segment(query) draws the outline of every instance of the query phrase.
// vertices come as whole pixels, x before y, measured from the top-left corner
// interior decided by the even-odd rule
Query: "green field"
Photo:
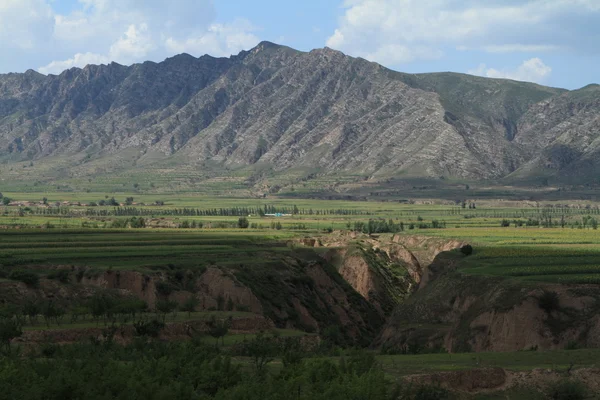
[[[88,315],[83,317],[79,316],[75,321],[71,314],[67,314],[60,319],[59,323],[53,321],[47,325],[43,320],[39,319],[33,322],[26,322],[23,327],[24,331],[66,330],[75,329],[98,328],[105,328],[112,323],[105,322],[101,319],[94,319]],[[214,317],[219,319],[249,317],[256,315],[248,312],[232,311],[208,311],[206,312],[194,312],[190,313],[184,312],[170,313],[164,317],[164,323],[179,323],[209,320]],[[150,320],[154,318],[159,320],[163,320],[163,316],[155,313],[145,313],[139,317],[142,320]],[[130,317],[123,321],[122,318],[115,322],[115,326],[128,325],[134,324]]]
[[[135,193],[117,194],[117,202],[133,196],[135,202],[130,206],[120,207],[75,205],[109,198],[113,194],[48,192],[30,193],[3,193],[14,201],[39,201],[45,197],[51,209],[36,205],[0,207],[0,226],[7,228],[0,233],[0,264],[9,265],[81,265],[103,268],[129,268],[141,270],[167,264],[184,266],[205,265],[216,262],[228,264],[253,263],[266,253],[275,254],[288,252],[286,241],[299,236],[313,236],[336,230],[348,230],[370,221],[391,221],[401,233],[465,240],[474,245],[476,253],[460,267],[463,273],[499,276],[524,280],[566,283],[600,283],[600,235],[597,228],[600,211],[597,204],[581,202],[566,205],[552,202],[524,204],[501,201],[469,201],[458,204],[435,200],[428,204],[407,204],[399,202],[370,202],[335,200],[206,197],[190,194],[165,194],[161,196]],[[126,223],[137,212],[154,226],[165,224],[175,229],[109,229],[120,221]],[[294,214],[275,218],[258,215],[266,206]],[[248,210],[249,229],[236,229],[241,210]],[[195,229],[180,229],[189,226],[199,226]],[[51,206],[60,201],[61,207]]]
[[[218,231],[142,230],[79,230],[15,230],[5,231],[0,234],[0,264],[16,266],[38,266],[69,265],[144,271],[171,264],[179,268],[206,266],[214,264],[249,264],[266,261],[260,255],[267,253],[271,255],[285,252],[289,250],[285,242],[292,235],[286,231],[251,232],[222,230]]]
[[[500,367],[514,371],[526,371],[540,368],[551,370],[567,370],[572,364],[576,368],[597,368],[600,358],[600,349],[586,349],[584,350],[560,351],[530,351],[499,353],[487,353],[437,354],[390,356],[378,356],[377,358],[385,371],[391,375],[396,376],[474,369]]]
[[[600,284],[600,231],[592,229],[546,228],[510,228],[452,229],[423,232],[427,235],[448,238],[459,238],[472,243],[475,249],[473,256],[467,259],[461,264],[460,271],[467,274],[499,276],[527,281],[538,281],[558,283],[589,284]]]
[[[321,235],[321,232],[274,230],[170,230],[166,229],[124,230],[79,229],[68,230],[7,230],[0,233],[0,264],[7,266],[43,266],[66,265],[145,271],[171,264],[183,268],[213,265],[264,264],[295,249],[293,244],[287,243],[294,238],[306,235]],[[531,281],[541,281],[561,283],[600,283],[600,234],[595,230],[499,228],[462,229],[461,228],[418,231],[422,235],[466,240],[476,248],[473,255],[461,264],[460,271],[467,274],[499,276]]]

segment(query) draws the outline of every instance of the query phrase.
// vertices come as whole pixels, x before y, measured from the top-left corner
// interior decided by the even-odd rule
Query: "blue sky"
[[[328,46],[354,56],[362,57],[400,71],[411,72],[454,71],[492,77],[514,79],[573,89],[600,81],[597,67],[600,63],[600,0],[306,0],[300,1],[250,0],[0,0],[0,49],[4,56],[0,61],[0,73],[24,71],[31,68],[44,73],[59,73],[64,69],[114,61],[127,64],[149,60],[159,61],[182,51],[198,56],[208,53],[215,56],[227,56],[252,47],[264,39],[304,50]]]

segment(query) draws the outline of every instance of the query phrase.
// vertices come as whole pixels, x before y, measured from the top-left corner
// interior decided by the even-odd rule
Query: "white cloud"
[[[253,32],[257,29],[248,21],[243,19],[239,19],[229,24],[212,24],[206,31],[194,36],[188,38],[184,40],[180,40],[170,37],[165,42],[166,48],[170,51],[176,53],[209,54],[215,56],[228,56],[235,54],[244,49],[248,49],[258,44],[260,40]]]
[[[144,58],[154,49],[155,45],[150,34],[147,24],[141,24],[138,26],[134,25],[130,25],[124,35],[120,38],[110,47],[109,54],[109,58],[114,61],[125,64],[131,63]]]
[[[371,60],[377,60],[379,63],[387,65],[396,65],[411,62],[417,59],[428,60],[438,59],[443,56],[443,52],[440,50],[433,47],[417,46],[408,46],[397,44],[386,44],[377,48],[374,52],[366,53],[364,54],[364,58]]]
[[[110,62],[109,58],[105,56],[87,52],[89,53],[79,53],[75,54],[72,58],[66,60],[60,61],[53,61],[47,65],[38,69],[39,72],[45,74],[58,74],[64,70],[69,69],[73,67],[83,67],[89,64],[101,64]]]
[[[60,73],[62,69],[74,66],[82,67],[87,63],[116,61],[124,65],[147,60],[160,61],[172,55],[174,51],[183,50],[198,56],[208,52],[218,55],[230,55],[260,42],[254,32],[258,30],[245,20],[225,21],[221,23],[214,23],[216,14],[213,0],[79,0],[75,10],[65,15],[58,14],[53,8],[55,0],[0,0],[0,50],[11,50],[10,56],[0,60],[0,72],[33,67],[32,60],[39,66],[39,71],[46,73]]]
[[[72,57],[68,59],[60,61],[52,61],[47,65],[39,68],[38,71],[45,74],[58,74],[62,71],[74,67],[84,67],[89,64],[96,64],[109,63],[113,61],[122,64],[129,64],[144,59],[155,47],[146,24],[142,24],[138,26],[134,25],[129,26],[122,36],[110,46],[109,50],[107,55],[89,52],[76,54]]]
[[[377,62],[398,64],[413,61],[439,57],[444,49],[453,48],[465,51],[475,49],[493,53],[526,53],[548,51],[580,45],[572,37],[579,35],[583,38],[589,36],[584,25],[579,23],[600,10],[600,0],[535,0],[509,1],[492,0],[488,1],[460,0],[346,0],[343,6],[345,10],[338,26],[326,42],[328,46],[357,56],[361,56]]]
[[[523,62],[522,64],[515,69],[511,70],[498,70],[493,68],[489,68],[484,64],[480,64],[478,68],[467,71],[469,74],[493,78],[509,79],[521,81],[525,81],[539,83],[543,83],[551,76],[552,68],[544,63],[540,58],[533,58]]]

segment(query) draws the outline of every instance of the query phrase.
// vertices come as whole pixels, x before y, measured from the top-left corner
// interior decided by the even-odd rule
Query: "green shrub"
[[[0,344],[5,351],[10,351],[10,343],[13,339],[22,336],[22,331],[20,323],[16,320],[12,319],[0,319]]]
[[[547,314],[560,309],[560,303],[559,296],[556,292],[550,291],[545,290],[538,300],[538,304],[540,308],[544,310]]]
[[[147,337],[151,337],[155,338],[159,335],[161,330],[165,327],[164,323],[155,319],[147,322],[141,321],[134,323],[134,327],[136,336]]]
[[[473,252],[473,248],[471,245],[467,244],[468,245],[462,246],[460,250],[462,254],[466,256],[470,256]]]
[[[565,347],[565,350],[577,350],[581,348],[581,345],[576,341],[573,340],[569,341]]]
[[[195,311],[195,310],[199,304],[199,302],[197,298],[193,295],[192,295],[184,302],[180,308],[182,312],[183,311],[188,313],[188,315]]]
[[[158,300],[155,305],[155,311],[158,313],[162,314],[163,319],[163,323],[166,319],[166,315],[177,310],[178,306],[178,303],[174,301],[164,300]]]
[[[168,282],[157,282],[155,286],[156,290],[159,295],[168,296],[177,289],[175,286]]]
[[[588,390],[586,386],[579,381],[567,379],[561,381],[556,383],[550,388],[549,397],[554,400],[582,400],[586,398],[588,394]]]
[[[16,270],[18,271],[13,271],[8,275],[9,279],[23,282],[24,283],[29,286],[36,287],[39,283],[39,276],[31,271],[26,271]]]
[[[48,274],[48,279],[58,280],[62,283],[69,283],[70,281],[70,273],[68,270],[64,269],[60,269],[52,272]]]
[[[451,399],[452,395],[450,391],[446,389],[439,386],[429,385],[425,385],[419,387],[416,391],[414,396],[414,400],[444,400]]]

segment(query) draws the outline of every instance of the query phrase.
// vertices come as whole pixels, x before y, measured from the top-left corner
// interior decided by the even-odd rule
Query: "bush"
[[[581,348],[581,345],[576,341],[573,340],[569,341],[565,347],[565,350],[577,350]]]
[[[23,282],[24,283],[29,286],[36,287],[39,283],[39,276],[33,272],[27,271],[14,271],[9,274],[9,279]]]
[[[167,282],[157,282],[155,286],[156,290],[159,295],[168,296],[177,289],[175,286]]]
[[[549,398],[556,400],[582,400],[586,398],[588,393],[587,387],[579,381],[566,379],[565,380],[558,382],[551,387],[549,394]]]
[[[247,218],[245,217],[240,217],[238,221],[238,228],[243,229],[247,229],[249,226],[249,222]]]
[[[178,303],[174,301],[164,300],[158,300],[155,305],[155,312],[163,314],[163,319],[167,318],[166,317],[166,314],[176,311],[178,306]]]
[[[22,330],[20,325],[18,321],[11,319],[4,319],[0,321],[0,345],[2,345],[3,349],[10,352],[10,343],[12,339],[22,336]]]
[[[199,303],[198,299],[193,295],[192,295],[185,301],[181,307],[181,311],[187,312],[189,316],[192,312],[194,312]]]
[[[48,279],[58,280],[62,283],[69,283],[70,281],[70,273],[68,270],[64,269],[59,269],[61,270],[54,271],[49,274],[48,275]]]
[[[467,244],[468,245],[462,246],[460,250],[462,254],[466,256],[470,256],[473,252],[473,248],[471,245]]]
[[[547,291],[545,290],[538,300],[538,306],[542,309],[547,313],[551,313],[552,311],[560,310],[560,302],[559,297],[557,293],[552,291]]]
[[[134,323],[134,327],[136,336],[145,337],[151,337],[155,338],[159,336],[160,332],[166,325],[162,322],[155,319],[148,322],[140,321]]]
[[[144,219],[145,218],[139,217],[140,218],[132,217],[130,221],[130,224],[131,228],[144,228],[146,227],[146,223]]]
[[[446,389],[439,386],[425,385],[418,388],[415,393],[414,400],[443,400],[452,399],[451,392]]]

